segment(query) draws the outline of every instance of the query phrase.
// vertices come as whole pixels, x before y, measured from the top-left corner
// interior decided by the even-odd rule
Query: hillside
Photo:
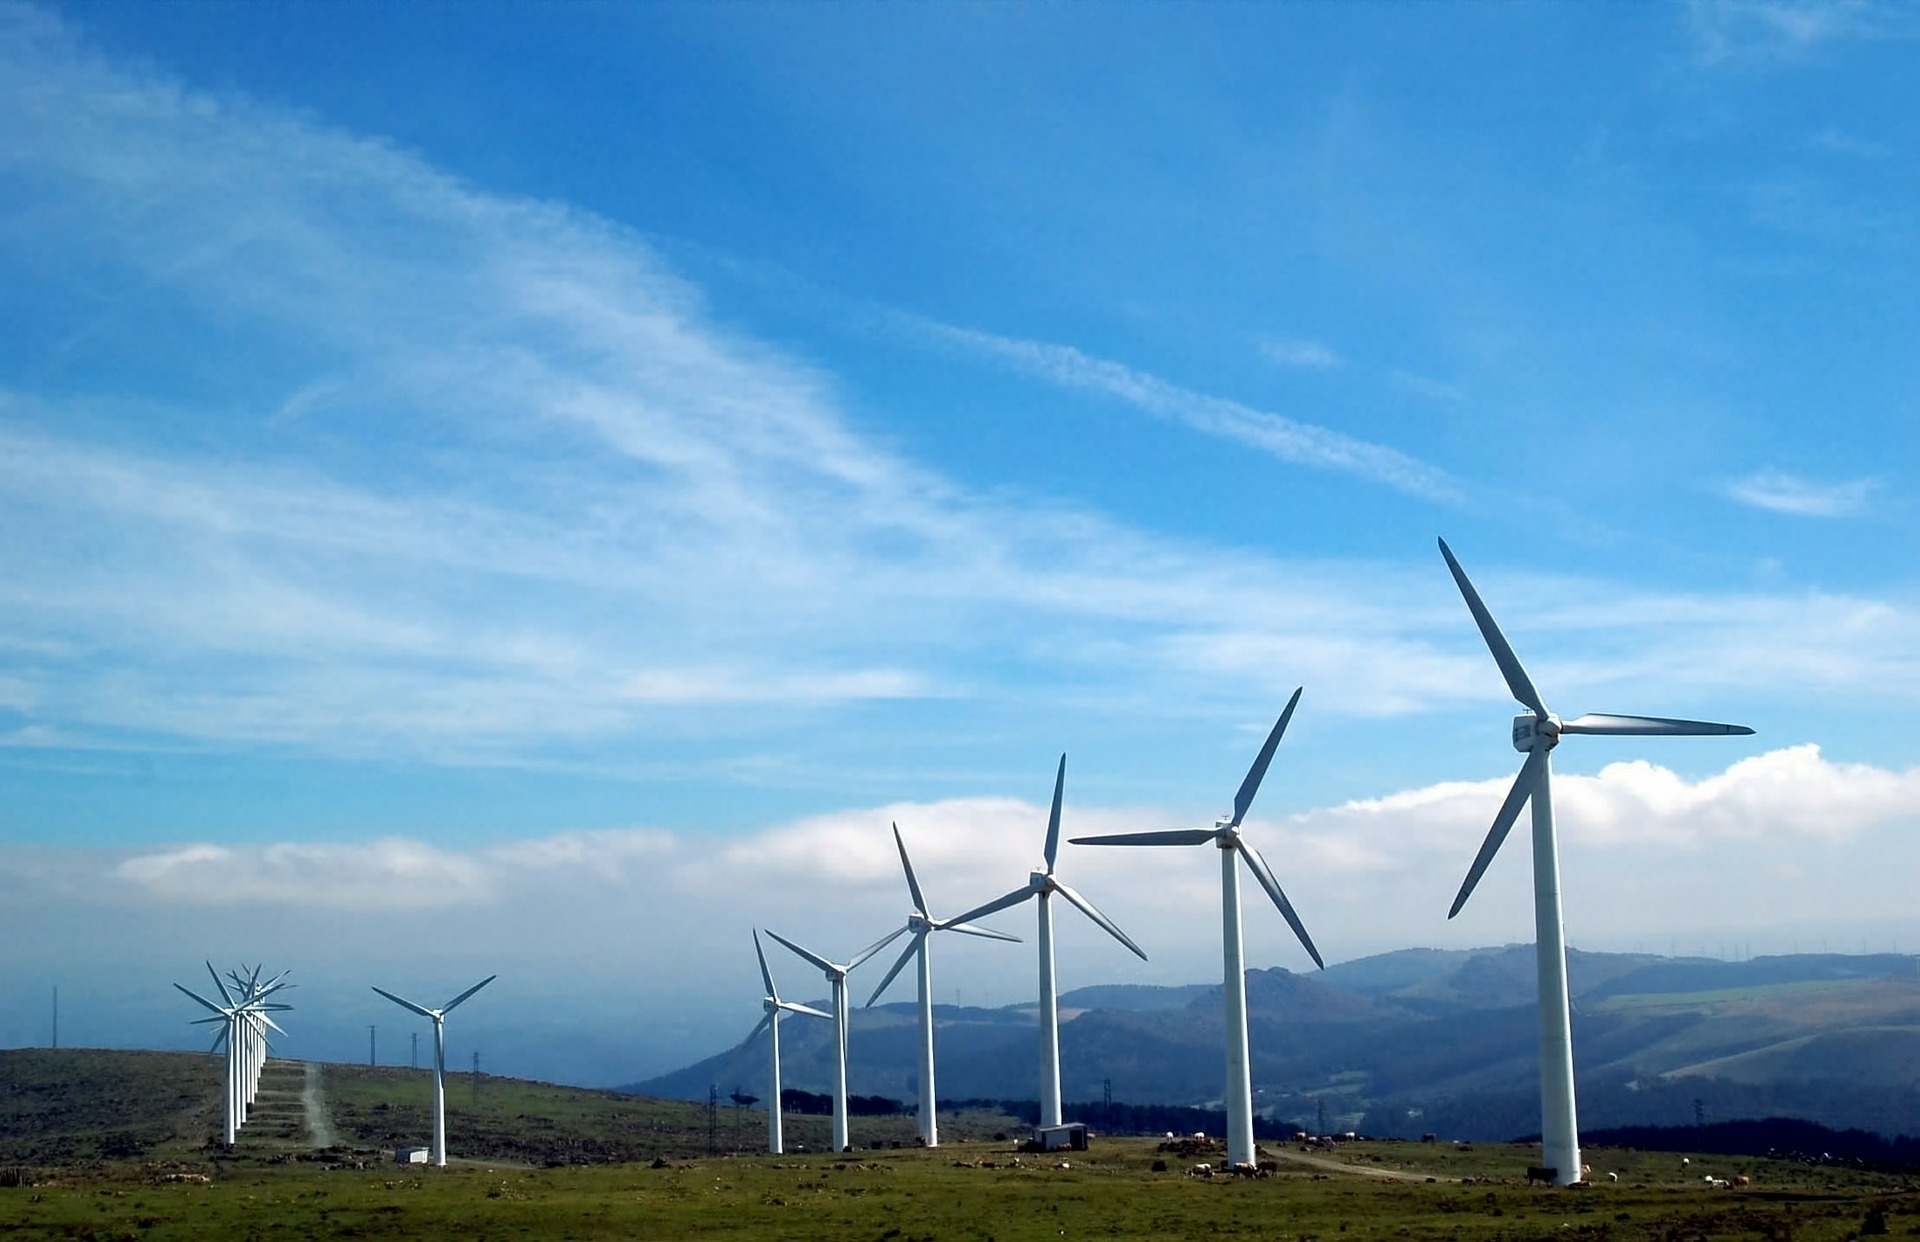
[[[221,1061],[205,1054],[120,1050],[0,1050],[0,1166],[68,1166],[120,1160],[199,1163],[212,1159],[378,1162],[395,1147],[425,1145],[431,1132],[431,1075],[425,1070],[268,1060],[254,1109],[231,1158],[219,1148]],[[447,1082],[448,1151],[455,1159],[537,1166],[644,1162],[763,1146],[767,1114],[723,1099],[711,1113],[706,1103],[648,1097],[492,1076],[450,1072]],[[911,1141],[913,1120],[896,1116],[855,1119],[854,1141],[865,1144]],[[955,1138],[990,1137],[1013,1123],[1003,1114],[974,1111],[942,1119]],[[788,1114],[783,1122],[790,1147],[824,1149],[830,1136],[828,1118]]]
[[[1699,1109],[1717,1120],[1777,1113],[1890,1134],[1920,1132],[1920,959],[1901,955],[1800,955],[1729,962],[1570,951],[1583,1127],[1691,1123]],[[1413,1137],[1437,1127],[1462,1137],[1499,1140],[1537,1127],[1537,1046],[1533,948],[1514,945],[1473,951],[1409,950],[1351,962],[1308,976],[1276,968],[1248,972],[1251,1051],[1259,1105],[1276,1118],[1311,1118]],[[1087,987],[1063,996],[1063,1091],[1069,1100],[1101,1099],[1200,1106],[1216,1104],[1221,1082],[1222,1007],[1218,985]],[[1031,1005],[992,1010],[935,1006],[942,1098],[1032,1098],[1038,1029]],[[905,1099],[914,1094],[913,1006],[897,1004],[853,1013],[849,1069],[851,1091]],[[759,1088],[766,1078],[764,1038],[631,1088],[665,1096],[704,1098],[710,1086]],[[820,1092],[831,1084],[830,1025],[791,1020],[782,1027],[786,1084]]]

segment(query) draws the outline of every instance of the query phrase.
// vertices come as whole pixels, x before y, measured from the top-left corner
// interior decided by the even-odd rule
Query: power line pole
[[[369,1067],[376,1066],[376,1025],[369,1023]]]
[[[718,1094],[717,1084],[711,1084],[709,1096],[709,1155],[717,1155]]]
[[[58,985],[54,983],[52,991],[52,1048],[56,1051],[59,1047],[59,998]]]
[[[418,1070],[418,1031],[411,1033],[410,1068]]]
[[[479,1095],[480,1075],[480,1055],[477,1050],[472,1053],[472,1085],[473,1103],[477,1108]]]

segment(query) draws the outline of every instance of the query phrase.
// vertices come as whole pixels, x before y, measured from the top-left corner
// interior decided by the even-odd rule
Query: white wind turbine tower
[[[1043,856],[1043,869],[1031,871],[1027,885],[956,917],[953,922],[968,922],[1033,898],[1037,900],[1039,987],[1042,1051],[1042,1079],[1039,1091],[1042,1127],[1061,1124],[1061,1079],[1059,1055],[1059,1028],[1051,898],[1056,892],[1144,961],[1148,956],[1110,920],[1081,895],[1056,879],[1053,874],[1058,848],[1066,755],[1059,762]]]
[[[929,913],[896,823],[893,828],[913,906],[903,931],[912,933],[912,940],[866,1003],[872,1006],[912,957],[918,957],[918,1008],[920,1039],[918,1125],[921,1142],[926,1147],[938,1146],[935,1080],[933,998],[928,938],[934,931],[949,931],[1018,943],[1020,938],[989,929],[972,926],[957,919],[935,920]]]
[[[267,996],[288,985],[283,982],[285,971],[264,983],[260,982],[261,967],[256,966],[243,978],[238,970],[230,971],[228,977],[240,998],[238,1022],[242,1035],[241,1074],[244,1089],[241,1098],[240,1122],[244,1123],[258,1094],[260,1077],[267,1057],[268,1045],[266,1033],[269,1028],[284,1033],[267,1015],[266,1008],[287,1009],[286,1005],[269,1006],[264,1003]]]
[[[1296,689],[1235,795],[1231,820],[1217,820],[1214,829],[1174,830],[1074,838],[1075,844],[1153,846],[1216,845],[1220,853],[1222,894],[1223,991],[1225,1003],[1226,1083],[1224,1098],[1228,1115],[1228,1165],[1249,1167],[1256,1162],[1255,1152],[1239,875],[1235,854],[1244,860],[1317,966],[1325,964],[1265,860],[1241,835],[1241,825],[1303,692]]]
[[[1527,757],[1449,911],[1450,920],[1459,912],[1510,831],[1523,804],[1531,800],[1541,1063],[1543,1165],[1554,1170],[1557,1184],[1568,1185],[1581,1178],[1570,1025],[1570,1012],[1557,846],[1550,791],[1550,752],[1565,734],[1672,736],[1677,735],[1749,735],[1753,729],[1739,725],[1653,717],[1589,714],[1565,722],[1550,712],[1445,541],[1440,539],[1439,548],[1514,698],[1531,710],[1513,719],[1512,742]]]
[[[905,929],[899,929],[864,949],[844,965],[832,962],[769,929],[768,934],[796,954],[822,970],[831,986],[832,1015],[835,1027],[835,1068],[832,1137],[833,1151],[846,1151],[849,1144],[847,1098],[847,1058],[849,1019],[846,980],[848,974],[902,934]]]
[[[779,1022],[786,1013],[797,1013],[830,1020],[833,1015],[800,1003],[784,1001],[779,997],[756,930],[754,936],[755,949],[766,990],[763,1000],[764,1017],[747,1038],[748,1043],[763,1029],[769,1030],[771,1044],[770,1049],[771,1081],[768,1111],[769,1141],[769,1154],[783,1154],[782,1086],[780,1057]]]
[[[433,1023],[434,1045],[433,1117],[433,1130],[430,1158],[432,1165],[445,1167],[447,1160],[445,1133],[444,1048],[444,1020],[446,1014],[496,979],[498,975],[491,975],[458,995],[438,1009],[428,1009],[375,986],[372,990],[401,1006],[429,1019]]]

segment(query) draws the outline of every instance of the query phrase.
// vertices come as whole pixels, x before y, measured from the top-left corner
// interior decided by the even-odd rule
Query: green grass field
[[[421,1072],[326,1065],[320,1076],[337,1145],[318,1151],[293,1107],[307,1075],[299,1063],[271,1063],[261,1097],[275,1123],[246,1129],[231,1154],[210,1144],[218,1079],[208,1059],[167,1053],[0,1053],[0,1234],[10,1238],[617,1238],[964,1239],[1151,1238],[1678,1239],[1920,1236],[1920,1180],[1762,1160],[1590,1149],[1595,1184],[1575,1191],[1525,1185],[1531,1148],[1357,1142],[1326,1153],[1273,1146],[1278,1173],[1261,1179],[1189,1176],[1190,1166],[1218,1155],[1163,1153],[1155,1139],[1098,1139],[1090,1152],[1034,1156],[983,1134],[1009,1121],[988,1115],[944,1119],[942,1148],[890,1147],[911,1133],[911,1118],[856,1119],[857,1153],[707,1155],[710,1122],[703,1106],[488,1078],[453,1077],[449,1087],[450,1143],[457,1162],[445,1170],[391,1164],[385,1152],[396,1141],[424,1141],[429,1079]],[[791,1118],[790,1136],[824,1139],[824,1118]],[[748,1147],[763,1144],[762,1114],[742,1113],[741,1135]],[[1715,1191],[1702,1178],[1747,1175],[1750,1187]],[[732,1109],[719,1116],[721,1143],[731,1145]]]

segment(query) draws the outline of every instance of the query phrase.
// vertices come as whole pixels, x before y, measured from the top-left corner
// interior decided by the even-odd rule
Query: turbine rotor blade
[[[900,936],[910,930],[906,925],[902,926],[862,950],[851,959],[844,968],[844,972],[849,972],[871,958]]]
[[[180,984],[174,983],[174,987],[216,1014],[224,1015],[231,1010],[215,1004]]]
[[[1053,871],[1058,850],[1066,757],[1064,752],[1059,761],[1044,850],[1045,870],[1049,876]]]
[[[1067,886],[1055,881],[1054,889],[1142,960],[1148,960],[1146,954],[1111,920],[1092,905],[1089,901]]]
[[[370,985],[374,991],[405,1008],[430,1019],[438,1020],[438,1015],[428,1009],[375,986]]]
[[[917,952],[924,952],[925,934],[920,933],[915,935],[911,942],[898,958],[866,1003],[866,1007],[871,1007]]]
[[[443,1016],[459,1005],[496,979],[498,975],[491,975],[464,991],[443,1006],[440,1011]]]
[[[1001,897],[959,915],[948,921],[952,923],[969,923],[976,919],[1010,908],[1030,898],[1038,891],[1030,886],[1024,886]]]
[[[278,1026],[271,1018],[264,1015],[260,1015],[260,1021],[264,1023],[267,1027],[280,1034],[285,1035],[287,1034],[284,1029]]]
[[[1018,943],[1022,941],[1020,937],[992,929],[952,920],[938,922],[933,925],[933,930],[950,931],[986,938]]]
[[[1561,733],[1604,735],[1750,735],[1755,731],[1748,726],[1681,719],[1589,713],[1561,724]]]
[[[207,968],[220,993],[229,1006],[234,1005],[234,999],[208,960]]]
[[[779,997],[759,939],[758,929],[754,929],[753,934],[754,945],[760,968],[767,991],[767,995],[777,1002]]]
[[[767,929],[767,934],[799,956],[824,971],[833,972],[840,969],[837,965],[787,939],[771,929]]]
[[[1179,846],[1203,844],[1214,841],[1219,835],[1219,830],[1173,830],[1101,835],[1070,839],[1073,844],[1146,846]]]
[[[1448,914],[1449,919],[1457,915],[1507,836],[1524,804],[1534,791],[1547,760],[1548,750],[1543,746],[1529,753],[1489,831]]]
[[[761,1034],[763,1030],[769,1029],[774,1021],[778,1010],[774,1009],[765,1012],[760,1020],[743,1042],[743,1044],[750,1043]]]
[[[915,912],[925,916],[927,908],[923,895],[912,867],[896,822],[893,826],[893,831],[914,906]]]
[[[1324,969],[1324,962],[1294,909],[1282,890],[1267,863],[1254,847],[1242,840],[1237,842],[1238,851],[1318,967]]]
[[[826,1012],[802,1003],[792,1002],[781,1002],[779,1008],[784,1011],[831,1020],[833,1016]]]
[[[1240,825],[1261,783],[1303,691],[1301,686],[1293,694],[1247,774],[1234,799],[1234,815],[1231,822],[1235,826]]]
[[[1550,714],[1517,657],[1497,626],[1481,599],[1445,542],[1442,538],[1438,545],[1480,630],[1515,699],[1534,711],[1538,719],[1545,720]]]

